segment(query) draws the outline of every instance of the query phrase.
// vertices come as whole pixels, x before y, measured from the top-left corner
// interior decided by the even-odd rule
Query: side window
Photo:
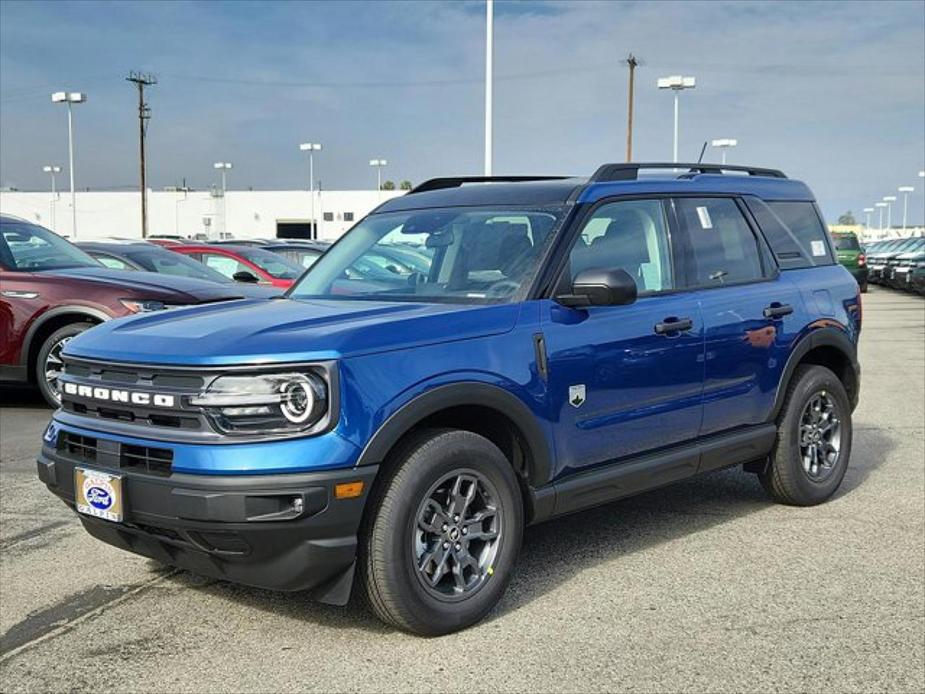
[[[134,268],[120,259],[106,254],[101,254],[91,253],[92,256],[105,266],[112,269],[123,270],[134,270]]]
[[[764,277],[761,261],[761,251],[755,236],[735,201],[728,198],[678,198],[676,202],[676,208],[689,243],[690,263],[689,285],[693,287],[706,287],[759,280]]]
[[[233,278],[234,274],[241,271],[249,272],[250,274],[254,274],[252,270],[247,266],[233,258],[219,254],[203,253],[202,258],[202,262],[208,267],[216,271],[229,278]]]
[[[820,219],[813,204],[809,202],[767,202],[768,206],[782,224],[796,240],[806,257],[810,259],[812,265],[825,265],[834,263],[827,237],[827,232]]]
[[[674,289],[674,282],[666,218],[662,201],[653,199],[617,202],[601,205],[585,224],[570,253],[569,259],[571,278],[587,269],[611,269],[622,268],[634,278],[640,293],[649,293]]]

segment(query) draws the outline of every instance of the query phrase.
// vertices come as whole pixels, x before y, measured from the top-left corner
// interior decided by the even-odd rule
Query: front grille
[[[174,452],[168,449],[122,444],[120,455],[120,468],[141,471],[154,475],[163,476],[170,475]]]
[[[172,467],[173,453],[171,449],[157,447],[130,445],[107,439],[100,439],[62,430],[58,436],[57,449],[59,454],[77,462],[92,463],[100,466],[158,476],[170,476]]]

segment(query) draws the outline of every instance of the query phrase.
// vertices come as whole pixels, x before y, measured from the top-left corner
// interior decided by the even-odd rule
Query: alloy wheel
[[[811,397],[804,408],[801,418],[799,431],[800,441],[799,446],[803,469],[811,480],[819,482],[825,480],[834,470],[839,459],[841,447],[841,425],[836,402],[827,391],[820,391]]]

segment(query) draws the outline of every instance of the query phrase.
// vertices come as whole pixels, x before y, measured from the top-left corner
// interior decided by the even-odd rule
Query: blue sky
[[[216,181],[211,162],[231,160],[230,188],[307,188],[307,167],[297,143],[313,139],[326,148],[316,159],[316,174],[325,189],[374,186],[369,158],[388,158],[387,178],[419,180],[436,175],[482,172],[484,9],[483,2],[237,2],[4,2],[0,3],[0,185],[44,190],[43,163],[66,163],[65,109],[50,103],[51,90],[86,90],[90,101],[75,109],[78,187],[135,186],[137,179],[136,93],[123,78],[133,68],[156,73],[160,83],[150,90],[149,183],[156,188],[182,180],[201,189]],[[917,173],[925,164],[925,3],[919,2],[495,2],[495,172],[588,174],[603,162],[624,159],[627,73],[617,62],[632,50],[646,62],[637,72],[635,156],[639,160],[671,159],[672,96],[655,88],[656,77],[680,73],[697,76],[697,89],[681,95],[681,159],[696,159],[704,139],[738,137],[729,161],[779,167],[812,185],[828,217],[859,209],[909,183],[918,188],[910,204],[911,217],[921,222],[925,200]]]

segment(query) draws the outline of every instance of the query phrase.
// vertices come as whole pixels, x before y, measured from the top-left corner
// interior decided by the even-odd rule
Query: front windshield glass
[[[171,275],[187,277],[221,283],[232,283],[233,281],[216,271],[189,257],[169,251],[161,251],[154,249],[145,249],[145,250],[127,253],[128,257],[149,271]]]
[[[34,271],[51,270],[80,267],[101,267],[100,263],[83,251],[51,231],[39,226],[23,221],[4,221],[0,226],[0,264],[12,270]]]
[[[509,209],[446,208],[373,215],[366,218],[318,260],[288,295],[294,298],[342,298],[404,301],[471,303],[502,303],[512,301],[524,292],[537,272],[541,257],[562,212],[560,208],[523,210]]]
[[[302,268],[279,255],[274,253],[255,248],[242,248],[237,251],[241,256],[247,259],[269,275],[277,279],[291,280],[298,278],[302,272]]]

